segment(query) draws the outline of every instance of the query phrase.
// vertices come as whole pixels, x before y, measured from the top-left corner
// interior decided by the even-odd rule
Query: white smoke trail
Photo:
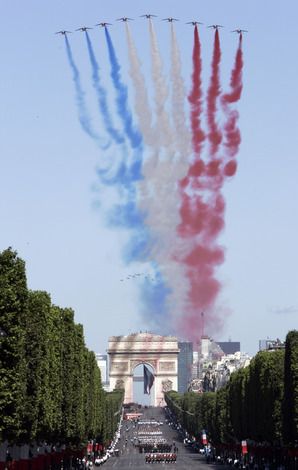
[[[126,29],[126,35],[130,65],[130,74],[134,86],[135,94],[135,109],[139,122],[140,127],[145,143],[150,146],[154,146],[153,134],[151,125],[152,117],[144,76],[141,70],[141,65],[133,39],[127,22],[125,23]]]
[[[171,313],[175,315],[181,314],[183,302],[186,297],[186,286],[184,268],[172,258],[177,248],[177,241],[176,228],[180,220],[178,203],[179,199],[177,181],[185,175],[187,168],[187,156],[190,152],[191,142],[185,122],[184,103],[185,97],[183,80],[181,74],[181,66],[179,52],[176,39],[172,33],[172,84],[173,88],[172,95],[172,107],[174,131],[171,127],[170,120],[166,108],[166,103],[169,93],[163,74],[162,61],[153,25],[150,19],[149,25],[152,65],[152,74],[155,93],[156,123],[154,130],[156,148],[152,159],[145,164],[144,173],[145,178],[152,182],[152,196],[145,203],[148,215],[148,225],[152,227],[158,241],[153,248],[153,254],[161,266],[161,271],[172,290],[170,298],[170,305]]]
[[[189,147],[189,138],[185,124],[184,103],[184,87],[181,73],[179,53],[177,44],[173,48],[172,69],[173,79],[172,110],[182,115],[173,118],[174,130],[173,130],[166,107],[169,91],[163,73],[163,65],[154,29],[151,20],[149,26],[152,66],[152,74],[154,91],[155,119],[154,126],[152,126],[152,117],[144,77],[141,71],[141,64],[131,35],[127,25],[126,30],[130,64],[130,72],[135,92],[135,109],[145,142],[151,150],[150,155],[145,160],[143,167],[143,174],[144,178],[139,185],[141,199],[140,204],[141,208],[146,214],[146,223],[150,229],[153,241],[150,253],[152,259],[158,263],[160,272],[172,291],[169,301],[169,308],[171,312],[175,311],[181,314],[183,302],[186,296],[184,282],[185,276],[180,265],[173,258],[173,253],[177,243],[176,228],[179,221],[177,182],[184,175],[187,165],[186,157]],[[183,127],[182,143],[179,136]]]
[[[161,56],[159,51],[158,44],[152,21],[149,18],[150,45],[151,47],[152,75],[154,86],[155,95],[156,121],[155,131],[158,138],[156,145],[162,146],[171,151],[173,144],[173,136],[167,112],[166,111],[166,102],[169,94],[163,74],[163,68]]]
[[[185,106],[185,88],[183,78],[182,79],[180,54],[175,31],[173,24],[171,24],[171,71],[172,91],[171,95],[172,99],[171,102],[173,123],[175,132],[175,141],[179,156],[179,164],[176,164],[176,169],[177,177],[183,177],[186,173],[189,165],[188,158],[191,152],[191,135],[188,127],[186,123]]]

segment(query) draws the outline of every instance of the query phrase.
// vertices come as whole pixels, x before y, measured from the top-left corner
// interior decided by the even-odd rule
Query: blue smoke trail
[[[172,291],[167,286],[162,276],[159,271],[157,266],[154,266],[155,272],[155,280],[145,279],[142,285],[141,294],[143,305],[142,313],[144,317],[150,321],[154,327],[158,329],[161,334],[170,334],[171,320],[167,299]]]
[[[109,33],[107,28],[105,28],[105,33],[111,67],[111,76],[117,95],[116,101],[118,113],[124,125],[124,129],[127,136],[130,141],[132,148],[140,147],[142,144],[142,136],[140,132],[134,128],[133,123],[132,115],[128,107],[128,97],[127,88],[122,82],[120,72],[120,66],[116,56],[115,50]]]
[[[75,87],[76,98],[78,110],[80,124],[83,129],[91,138],[97,142],[99,146],[103,149],[107,148],[107,143],[104,143],[100,135],[96,133],[92,127],[90,117],[89,117],[84,98],[85,94],[82,88],[79,71],[74,61],[70,45],[67,37],[65,34],[65,43],[67,56],[70,67],[72,72],[72,76]]]
[[[99,108],[102,114],[105,127],[106,130],[115,143],[119,144],[124,143],[124,136],[122,136],[118,130],[114,128],[108,107],[107,96],[106,90],[104,88],[101,84],[99,75],[100,69],[94,53],[93,47],[89,35],[86,31],[86,38],[89,57],[92,68],[92,78],[93,86],[97,94]]]
[[[120,72],[120,67],[110,35],[106,28],[105,33],[111,67],[111,76],[116,92],[116,102],[118,114],[122,120],[124,127],[125,134],[130,142],[132,148],[136,150],[133,166],[126,170],[122,169],[122,176],[125,182],[128,180],[133,181],[143,178],[141,171],[142,167],[143,141],[141,133],[134,127],[131,113],[128,107],[128,95],[127,88],[122,82]],[[151,258],[151,249],[153,241],[145,224],[145,220],[146,214],[138,211],[135,201],[135,195],[132,191],[132,197],[126,205],[116,207],[112,214],[114,220],[121,221],[129,227],[137,227],[125,251],[126,260],[142,260],[146,261]],[[170,289],[166,285],[159,272],[158,267],[154,264],[155,277],[158,282],[154,285],[149,281],[144,282],[141,289],[141,296],[144,309],[144,316],[154,325],[158,327],[161,331],[165,329],[165,323],[169,325],[169,316],[167,299],[170,293]]]

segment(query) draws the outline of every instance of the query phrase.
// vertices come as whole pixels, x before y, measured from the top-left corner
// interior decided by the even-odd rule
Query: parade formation
[[[144,421],[139,421],[137,424],[136,429],[135,443],[138,447],[140,453],[145,453],[145,463],[176,463],[177,455],[177,449],[175,443],[169,443],[163,434],[162,427],[164,422],[157,421],[154,419]]]

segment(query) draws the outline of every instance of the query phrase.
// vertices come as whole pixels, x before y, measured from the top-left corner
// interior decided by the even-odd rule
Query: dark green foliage
[[[167,405],[176,416],[179,422],[185,426],[189,433],[196,436],[201,433],[202,429],[206,430],[209,440],[218,443],[232,444],[246,438],[259,442],[265,442],[274,446],[280,445],[283,441],[292,445],[297,444],[298,408],[298,331],[288,333],[286,344],[286,353],[282,350],[261,352],[257,354],[248,367],[233,373],[229,382],[226,386],[215,393],[196,394],[192,393],[180,394],[176,392],[167,392],[166,397]]]
[[[246,403],[247,399],[246,394],[247,385],[249,374],[249,367],[240,370],[232,374],[230,379],[229,386],[229,398],[228,396],[230,414],[231,426],[234,435],[239,442],[243,437],[248,435],[248,418],[246,410]]]
[[[109,393],[105,393],[104,400],[104,418],[105,426],[103,432],[103,440],[105,444],[108,444],[111,440],[116,431],[120,416],[124,395],[124,390],[118,389]]]
[[[216,394],[214,414],[214,422],[213,426],[214,430],[214,434],[211,438],[217,442],[223,442],[228,443],[233,441],[233,437],[230,418],[229,399],[229,385],[217,391]]]
[[[247,435],[252,439],[259,441],[265,441],[273,443],[281,440],[282,424],[281,406],[283,395],[284,369],[284,351],[263,351],[258,353],[252,361],[249,367],[249,379],[246,394],[246,401],[249,407],[249,425],[247,431]]]
[[[215,431],[213,426],[214,418],[215,405],[216,395],[214,392],[207,392],[199,396],[201,397],[197,401],[196,407],[197,425],[197,433],[199,430],[200,434],[204,429],[208,436],[213,436]]]
[[[25,414],[24,418],[25,428],[24,440],[39,438],[47,433],[51,423],[51,407],[50,392],[49,373],[51,356],[50,352],[51,340],[51,300],[49,295],[45,292],[36,291],[36,292],[29,291],[28,300],[28,308],[24,324],[25,338],[26,381],[26,389]]]
[[[123,391],[108,393],[103,391],[100,374],[94,353],[85,347],[83,327],[74,323],[74,312],[70,309],[52,306],[50,296],[45,292],[27,290],[24,262],[9,248],[0,254],[0,326],[1,330],[0,349],[0,442],[7,439],[11,442],[27,442],[47,440],[49,442],[63,442],[73,444],[82,444],[89,438],[97,437],[102,443],[111,440],[119,422],[123,398]]]
[[[24,346],[24,332],[23,328],[27,310],[28,294],[26,282],[25,265],[23,261],[17,257],[17,253],[13,251],[10,248],[0,253],[0,326],[1,330],[0,347],[0,440],[9,439],[13,438],[17,440],[23,429],[22,417],[24,413],[25,375]]]
[[[285,363],[285,385],[284,392],[283,415],[283,429],[284,439],[287,444],[298,445],[298,331],[294,330],[294,331],[289,332],[286,338]]]

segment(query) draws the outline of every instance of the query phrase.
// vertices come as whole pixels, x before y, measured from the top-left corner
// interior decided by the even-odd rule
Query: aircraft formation
[[[151,20],[151,18],[157,18],[157,15],[147,13],[140,15],[140,18],[143,18]],[[133,21],[135,18],[124,17],[116,18],[116,21],[124,22]],[[192,20],[185,23],[196,27],[199,25],[203,25],[203,23],[196,20]],[[93,26],[99,26],[105,28],[113,24],[105,21],[102,21]],[[171,17],[167,17],[162,19],[161,21],[165,21],[171,23],[178,21],[180,19]],[[83,26],[75,30],[76,31],[86,32],[94,28],[91,27]],[[208,25],[207,28],[211,28],[218,31],[219,28],[223,28],[223,26],[218,24]],[[60,34],[65,36],[73,31],[64,30],[60,30],[54,34]],[[231,31],[231,32],[240,34],[249,32],[247,30],[241,29],[236,29]]]
[[[156,277],[153,276],[147,273],[133,273],[135,274],[131,274],[125,277],[120,279],[120,282],[123,282],[131,280],[138,279],[141,277],[148,281],[155,281],[157,280]]]
[[[224,262],[225,252],[218,239],[225,225],[225,207],[224,186],[237,172],[237,156],[241,142],[238,107],[243,87],[243,34],[248,31],[239,27],[229,31],[236,40],[235,54],[229,67],[227,85],[221,82],[221,62],[223,57],[220,33],[224,25],[206,23],[201,27],[201,18],[156,17],[149,12],[139,17],[139,26],[147,29],[151,74],[146,74],[142,68],[138,47],[130,27],[134,19],[129,17],[115,17],[114,23],[124,25],[128,62],[124,64],[111,34],[111,25],[103,18],[96,18],[96,24],[79,24],[72,30],[80,33],[86,48],[85,53],[89,63],[88,96],[85,90],[86,74],[81,75],[80,54],[77,58],[69,29],[55,32],[62,36],[73,88],[78,120],[82,131],[92,139],[98,150],[97,184],[107,203],[102,209],[108,228],[126,231],[127,235],[122,251],[125,264],[138,263],[140,271],[122,272],[117,280],[122,289],[134,286],[139,292],[143,316],[157,325],[170,321],[174,330],[195,342],[205,328],[198,312],[206,311],[206,326],[217,329],[224,320],[224,312],[219,308],[222,283],[217,274],[217,268]],[[180,47],[175,26],[186,22],[194,39],[188,53],[192,60],[189,89],[185,89]],[[167,24],[170,29],[168,62],[169,67],[165,67],[154,23]],[[213,47],[210,51],[210,73],[205,74],[205,62],[200,35],[202,27],[213,36]],[[95,50],[90,30],[99,28],[103,34],[102,47]],[[89,110],[89,92],[93,98],[92,105],[100,113],[93,125],[93,109]],[[127,77],[131,82],[132,98],[122,70],[123,66],[130,69]],[[101,52],[105,53],[106,67],[101,67]],[[147,93],[148,81],[153,93]]]

